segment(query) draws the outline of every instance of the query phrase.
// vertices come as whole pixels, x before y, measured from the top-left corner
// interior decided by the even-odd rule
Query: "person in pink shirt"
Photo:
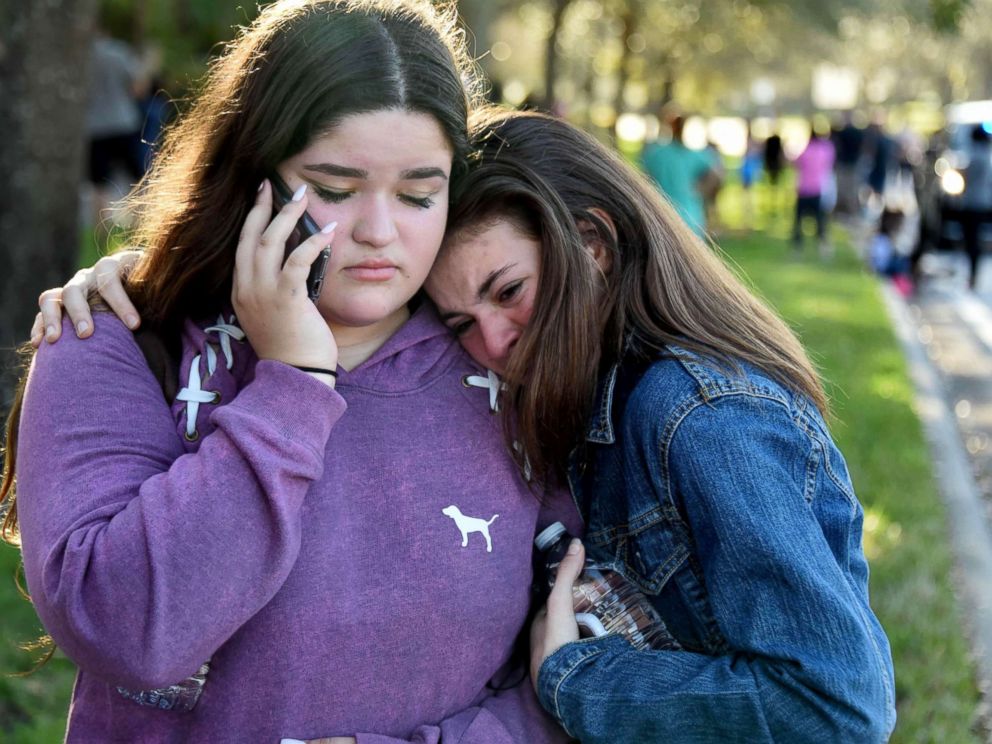
[[[793,160],[793,165],[796,171],[796,185],[797,191],[796,210],[792,236],[794,246],[799,250],[802,246],[802,229],[803,217],[814,216],[816,220],[817,237],[822,251],[827,247],[826,235],[827,209],[824,202],[832,183],[832,176],[835,157],[835,149],[833,143],[825,136],[817,132],[816,127],[811,127],[810,141],[800,155]]]

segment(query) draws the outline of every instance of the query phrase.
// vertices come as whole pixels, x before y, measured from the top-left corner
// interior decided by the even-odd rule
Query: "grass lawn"
[[[764,297],[794,326],[825,376],[833,408],[832,432],[846,457],[857,492],[866,510],[864,545],[871,564],[871,602],[891,640],[896,676],[898,721],[892,742],[980,742],[983,738],[974,731],[980,701],[951,578],[953,571],[944,511],[932,479],[928,451],[913,407],[913,394],[900,347],[894,337],[873,277],[868,275],[838,232],[839,251],[831,262],[820,261],[810,237],[804,254],[797,257],[785,239],[787,227],[783,218],[769,233],[721,238],[721,247]]]

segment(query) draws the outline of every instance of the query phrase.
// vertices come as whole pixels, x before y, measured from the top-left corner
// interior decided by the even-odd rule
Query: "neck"
[[[374,325],[358,327],[341,326],[333,324],[329,324],[338,346],[338,365],[348,371],[360,365],[373,355],[410,317],[410,311],[405,307]]]

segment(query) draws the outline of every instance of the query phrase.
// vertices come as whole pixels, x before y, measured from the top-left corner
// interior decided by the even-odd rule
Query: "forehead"
[[[498,220],[479,230],[463,230],[447,240],[428,279],[426,288],[433,298],[441,304],[456,302],[460,304],[476,298],[479,289],[492,274],[508,266],[524,271],[535,271],[539,263],[540,243],[521,232],[514,224],[505,220]]]
[[[453,149],[442,127],[435,118],[427,114],[394,109],[348,115],[342,119],[329,131],[314,137],[298,157],[307,160],[332,155],[339,160],[345,158],[351,166],[361,168],[386,168],[403,169],[420,167],[426,164],[450,166],[453,154]]]

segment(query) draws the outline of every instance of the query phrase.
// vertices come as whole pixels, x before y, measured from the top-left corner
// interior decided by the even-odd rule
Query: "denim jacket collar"
[[[599,444],[613,444],[615,440],[613,417],[613,403],[615,386],[620,366],[619,362],[613,365],[608,372],[599,382],[595,405],[586,437],[586,441]]]

